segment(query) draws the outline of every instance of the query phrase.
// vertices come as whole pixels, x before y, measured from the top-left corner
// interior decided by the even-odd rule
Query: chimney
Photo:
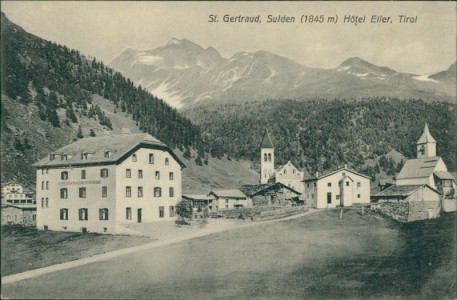
[[[316,172],[315,175],[316,179],[319,175],[319,172]]]
[[[347,168],[347,164],[344,164],[344,168]]]

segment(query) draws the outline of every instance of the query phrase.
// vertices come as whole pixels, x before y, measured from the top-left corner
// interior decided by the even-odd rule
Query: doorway
[[[137,222],[140,223],[142,222],[142,210],[140,207],[137,211]]]

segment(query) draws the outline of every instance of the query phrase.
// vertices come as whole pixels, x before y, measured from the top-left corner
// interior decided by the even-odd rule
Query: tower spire
[[[265,149],[270,149],[274,148],[273,144],[272,142],[267,128],[265,128],[265,131],[262,140],[260,148]]]
[[[417,142],[417,158],[423,158],[432,157],[436,156],[436,141],[431,134],[429,130],[427,122],[426,121],[423,132],[421,136]]]

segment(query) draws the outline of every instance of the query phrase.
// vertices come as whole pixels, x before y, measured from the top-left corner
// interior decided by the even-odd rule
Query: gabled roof
[[[218,198],[228,198],[245,199],[247,198],[245,194],[243,194],[240,190],[236,189],[215,189],[217,190],[212,190],[209,195],[213,195],[217,197]]]
[[[273,149],[274,147],[270,137],[269,133],[267,129],[265,129],[265,133],[264,133],[260,147],[261,148],[266,148]]]
[[[185,199],[192,200],[214,200],[215,198],[214,196],[205,194],[184,194],[181,196]]]
[[[419,139],[417,143],[417,144],[432,143],[436,143],[436,141],[432,136],[429,131],[428,125],[426,122],[425,125],[423,133]]]
[[[389,197],[396,198],[406,198],[413,193],[419,189],[426,187],[439,194],[439,192],[428,185],[424,184],[420,184],[422,185],[393,185],[381,191],[375,195],[372,195],[372,197],[379,198],[384,198],[382,197],[389,198]]]
[[[343,167],[336,170],[330,171],[323,174],[319,176],[314,176],[304,179],[306,180],[301,180],[305,182],[306,182],[319,180],[337,173],[341,171],[346,171],[356,175],[361,176],[367,178],[371,180],[371,177],[367,175],[362,174],[355,171],[346,167]]]
[[[395,181],[391,179],[379,179],[379,185],[383,186],[386,185],[395,185]]]
[[[260,188],[259,190],[251,194],[250,196],[256,196],[254,195],[265,193],[271,191],[275,191],[275,192],[281,189],[282,188],[284,188],[297,195],[301,195],[301,193],[293,189],[288,186],[284,185],[283,183],[277,182],[278,183],[270,184],[265,187]]]
[[[243,185],[238,189],[240,190],[246,195],[249,197],[256,192],[271,185],[272,184],[255,184],[253,185]]]
[[[432,173],[437,177],[441,179],[448,179],[456,181],[455,180],[455,179],[452,174],[446,171],[436,171]]]
[[[168,152],[183,168],[185,165],[167,145],[148,134],[143,133],[141,134],[128,134],[105,136],[84,138],[61,148],[51,153],[57,155],[54,160],[50,160],[49,155],[32,165],[35,167],[54,167],[71,165],[112,164],[120,162],[139,148],[142,147],[154,149],[160,149]],[[85,153],[90,153],[91,155],[83,160],[82,156]],[[59,157],[62,155],[67,155],[67,159],[63,160]],[[109,158],[104,156],[106,151],[110,152]]]
[[[411,159],[407,160],[400,172],[396,178],[396,179],[419,178],[426,178],[430,176],[433,172],[438,162],[441,158],[438,156],[433,157],[423,158]]]

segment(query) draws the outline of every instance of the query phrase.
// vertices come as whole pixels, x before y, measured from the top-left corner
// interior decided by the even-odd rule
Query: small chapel
[[[305,170],[301,171],[289,161],[284,165],[275,168],[275,160],[274,147],[267,129],[265,130],[260,147],[260,184],[264,184],[281,183],[302,194],[304,189],[303,181],[305,176]]]
[[[440,156],[437,156],[436,149],[437,144],[436,141],[431,134],[427,123],[426,123],[422,134],[417,142],[417,158],[407,160],[400,172],[396,178],[396,185],[400,186],[409,185],[415,185],[426,184],[436,190],[439,191],[443,198],[455,198],[455,179],[449,172],[443,160]]]

